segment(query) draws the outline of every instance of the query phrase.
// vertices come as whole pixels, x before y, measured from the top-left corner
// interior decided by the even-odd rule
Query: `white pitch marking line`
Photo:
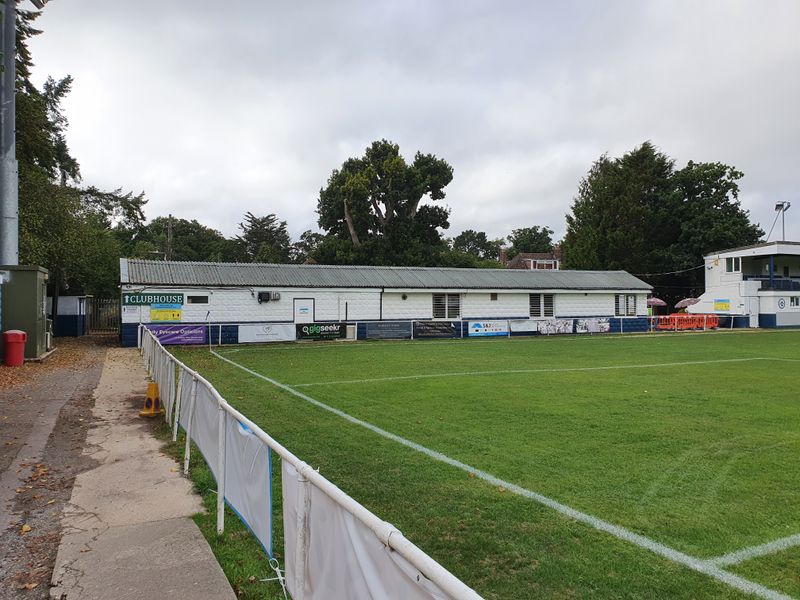
[[[572,508],[557,501],[492,475],[433,450],[380,428],[312,398],[293,388],[261,374],[220,355],[212,350],[211,354],[228,363],[287,392],[348,421],[419,452],[431,458],[472,474],[495,487],[501,486],[518,495],[535,501],[571,518],[618,538],[629,542],[691,569],[712,577],[740,591],[757,596],[766,600],[793,600],[791,597],[762,585],[728,572],[708,561],[693,557],[629,530]]]
[[[425,379],[451,377],[512,374],[552,373],[614,370],[625,369],[639,369],[699,365],[773,360],[782,361],[799,362],[794,359],[789,359],[762,357],[753,357],[749,358],[725,359],[663,363],[601,366],[593,367],[548,368],[532,369],[510,369],[486,371],[455,372],[385,377],[379,378],[341,380],[293,384],[294,388],[302,387],[323,386],[342,384],[355,384],[392,381]]]
[[[786,537],[777,539],[767,543],[742,549],[716,558],[710,559],[708,562],[721,567],[733,565],[758,557],[779,552],[783,550],[797,546],[800,546],[800,533]]]

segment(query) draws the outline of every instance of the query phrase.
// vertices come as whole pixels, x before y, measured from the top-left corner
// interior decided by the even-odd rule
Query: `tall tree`
[[[291,253],[292,257],[292,262],[299,263],[303,263],[309,260],[316,261],[318,251],[325,237],[322,233],[306,230],[301,235],[299,240],[292,245]]]
[[[503,240],[490,240],[485,232],[479,232],[469,229],[464,231],[452,240],[452,248],[456,251],[466,253],[472,255],[481,260],[497,260]]]
[[[544,226],[531,226],[533,227],[514,229],[508,239],[511,245],[508,251],[508,257],[512,258],[520,253],[545,253],[553,251],[553,242],[552,240],[553,230]]]
[[[754,243],[764,234],[759,227],[750,223],[748,213],[742,209],[738,200],[738,180],[743,175],[734,168],[718,163],[690,163],[683,169],[675,171],[674,160],[660,152],[648,141],[619,158],[611,159],[605,154],[595,162],[581,182],[567,219],[567,230],[562,246],[566,267],[589,269],[621,269],[640,275],[659,288],[658,292],[670,298],[699,293],[702,275],[688,270],[701,265],[703,255],[716,249]],[[667,275],[654,275],[683,270],[687,272]]]
[[[250,212],[246,212],[243,222],[238,225],[242,233],[234,238],[232,259],[241,262],[289,263],[291,256],[291,242],[285,221],[279,221],[275,214],[270,214],[263,217],[257,217]]]
[[[435,202],[445,198],[444,188],[452,179],[452,168],[447,162],[432,155],[418,152],[410,164],[400,155],[399,146],[386,140],[375,141],[367,148],[363,157],[346,159],[341,168],[333,171],[325,187],[320,190],[318,204],[319,226],[337,240],[327,240],[320,246],[320,256],[327,260],[368,264],[425,264],[447,247],[438,230],[449,228],[448,210],[432,203],[423,203],[425,199]]]
[[[147,224],[135,230],[120,231],[120,237],[126,241],[124,250],[127,256],[142,258],[167,257],[172,260],[208,262],[221,261],[229,254],[229,245],[233,244],[217,230],[204,226],[197,221],[179,218],[157,217]],[[167,240],[171,229],[171,243]]]
[[[19,169],[20,262],[43,265],[50,271],[49,288],[55,299],[64,288],[75,293],[115,294],[118,282],[119,242],[110,230],[115,225],[137,228],[143,220],[142,208],[145,202],[143,195],[124,194],[119,190],[108,192],[93,187],[79,188],[80,174],[78,161],[72,156],[66,142],[67,119],[62,109],[62,102],[70,91],[72,80],[70,75],[58,80],[49,77],[40,91],[32,82],[30,76],[33,63],[28,46],[31,37],[41,33],[32,26],[39,13],[19,10],[17,24],[17,78],[16,82],[17,152]],[[57,302],[54,302],[54,317],[57,317]]]

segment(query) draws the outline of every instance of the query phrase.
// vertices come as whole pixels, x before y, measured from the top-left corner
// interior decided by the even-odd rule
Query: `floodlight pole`
[[[15,87],[16,81],[16,0],[1,0],[2,4],[2,24],[0,28],[0,50],[2,50],[2,73],[0,79],[0,264],[9,265],[19,265],[19,212],[18,189],[18,166],[15,141],[16,119]],[[36,8],[41,10],[48,0],[31,0]]]
[[[0,264],[9,265],[18,265],[19,259],[18,192],[18,166],[15,147],[15,88],[16,72],[15,68],[16,46],[16,0],[4,0],[2,8],[2,71],[0,89]]]

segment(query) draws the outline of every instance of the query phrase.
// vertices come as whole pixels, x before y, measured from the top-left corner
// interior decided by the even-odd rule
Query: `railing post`
[[[225,486],[225,436],[226,438],[225,417],[226,414],[221,403],[218,406],[218,442],[217,485],[217,534],[221,535],[224,531]]]
[[[197,392],[197,380],[193,375],[190,391],[190,404],[188,417],[186,425],[186,433],[184,455],[184,475],[188,475],[189,471],[190,457],[192,423],[195,409]]]
[[[298,489],[296,527],[297,531],[294,565],[294,579],[295,589],[294,600],[305,600],[305,574],[310,538],[309,524],[308,524],[311,500],[310,493],[310,485],[302,470],[303,466],[298,471]]]

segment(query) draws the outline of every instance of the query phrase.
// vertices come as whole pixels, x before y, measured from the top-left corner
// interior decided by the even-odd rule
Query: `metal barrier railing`
[[[226,477],[226,437],[225,416],[229,415],[247,428],[262,442],[297,471],[300,490],[295,508],[297,512],[297,536],[294,556],[285,557],[287,564],[292,561],[294,600],[302,600],[306,590],[305,569],[299,567],[305,565],[309,550],[308,524],[310,503],[310,485],[319,490],[359,522],[370,529],[381,543],[400,555],[453,600],[480,600],[480,596],[406,538],[395,527],[379,518],[285,448],[244,415],[230,405],[206,379],[170,354],[147,328],[142,326],[139,331],[139,344],[148,372],[161,388],[167,423],[172,426],[172,439],[176,441],[180,421],[182,396],[188,396],[191,405],[188,415],[194,415],[199,396],[198,387],[203,386],[215,403],[218,416],[218,453],[215,466],[217,483],[217,534],[223,533],[225,525]],[[188,474],[192,437],[192,416],[185,426],[184,473]],[[191,381],[190,393],[184,393],[183,386],[189,377]]]

